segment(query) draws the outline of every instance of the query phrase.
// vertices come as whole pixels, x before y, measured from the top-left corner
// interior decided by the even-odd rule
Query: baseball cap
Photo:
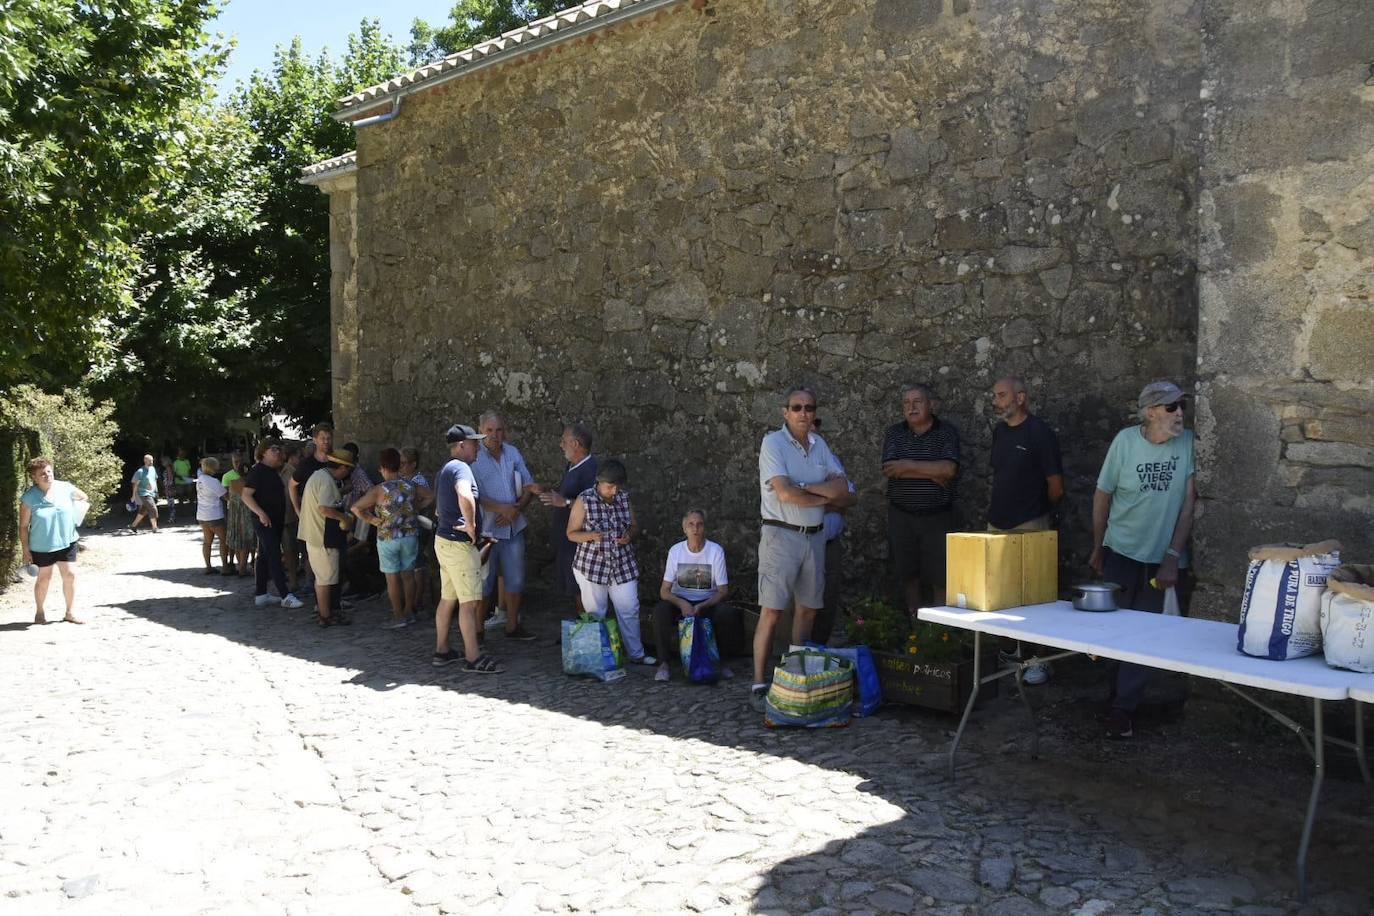
[[[1172,382],[1165,380],[1160,380],[1147,384],[1141,391],[1138,401],[1138,406],[1142,409],[1154,406],[1168,405],[1184,399],[1188,396],[1184,391]]]
[[[446,436],[446,440],[450,444],[464,440],[484,440],[486,436],[477,432],[474,428],[463,424],[455,424],[448,429]]]
[[[355,467],[355,462],[353,456],[350,452],[343,450],[335,450],[327,455],[326,460],[331,463],[342,465],[349,467]]]

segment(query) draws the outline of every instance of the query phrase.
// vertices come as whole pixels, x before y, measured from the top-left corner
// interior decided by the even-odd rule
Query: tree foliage
[[[364,20],[339,64],[326,54],[308,57],[299,40],[278,48],[271,72],[258,72],[223,104],[203,107],[191,125],[163,200],[169,212],[167,229],[146,239],[147,265],[124,321],[108,330],[108,356],[96,366],[95,389],[118,403],[117,417],[125,438],[140,443],[194,442],[222,432],[228,420],[255,414],[263,404],[296,420],[314,421],[329,412],[329,249],[328,200],[317,189],[299,184],[301,167],[352,149],[352,130],[331,117],[339,97],[393,76],[402,69],[402,51],[381,33],[378,23]]]
[[[112,450],[117,427],[111,418],[114,408],[111,402],[96,402],[80,389],[70,389],[58,394],[49,394],[32,385],[19,385],[0,399],[0,426],[34,429],[39,433],[41,451],[53,460],[57,477],[71,482],[88,494],[93,501],[86,522],[95,522],[104,511],[108,497],[116,492],[121,482],[121,465]]]
[[[450,23],[436,27],[419,18],[412,24],[412,40],[408,50],[412,64],[416,66],[457,52],[554,13],[580,4],[583,0],[459,0],[450,11]]]
[[[79,379],[106,319],[130,305],[142,262],[139,238],[158,227],[165,215],[160,188],[172,178],[179,148],[185,143],[189,103],[202,97],[224,51],[208,43],[202,29],[213,10],[208,0],[104,0],[98,4],[57,0],[0,0],[0,323],[0,385],[28,379],[60,383]]]

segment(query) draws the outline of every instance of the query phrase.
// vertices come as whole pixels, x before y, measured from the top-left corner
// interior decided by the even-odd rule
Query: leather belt
[[[824,525],[806,526],[793,525],[779,520],[769,519],[762,519],[762,525],[777,527],[797,532],[806,535],[813,534],[822,531]]]

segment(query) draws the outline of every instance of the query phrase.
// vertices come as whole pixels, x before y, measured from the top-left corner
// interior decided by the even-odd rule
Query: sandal
[[[488,655],[480,655],[477,660],[464,663],[462,670],[465,672],[489,674],[502,673],[505,669],[492,657]]]
[[[317,613],[316,620],[318,627],[325,628],[335,626],[346,626],[351,625],[351,619],[341,611],[336,610],[332,612],[330,616],[326,617],[322,616]]]

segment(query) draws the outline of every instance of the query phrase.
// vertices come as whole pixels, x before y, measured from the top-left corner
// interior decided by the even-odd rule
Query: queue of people
[[[639,628],[639,564],[634,545],[639,528],[624,463],[592,455],[592,433],[584,424],[566,424],[559,442],[566,464],[557,486],[536,483],[520,450],[508,440],[507,419],[494,409],[482,415],[477,428],[457,423],[445,433],[449,457],[430,488],[414,448],[382,450],[377,483],[358,466],[357,446],[333,449],[333,428],[323,423],[311,429],[311,446],[296,453],[275,441],[260,443],[251,469],[240,458],[221,478],[216,458],[203,458],[194,483],[205,573],[216,573],[211,559],[217,538],[223,575],[247,575],[248,555],[257,552],[255,603],[302,607],[296,581],[312,576],[317,622],[324,628],[349,623],[339,587],[345,550],[375,529],[376,557],[392,606],[390,630],[415,624],[426,567],[427,526],[440,576],[433,664],[476,673],[500,673],[503,666],[483,649],[488,628],[516,641],[535,638],[520,620],[526,580],[526,510],[537,500],[550,510],[555,590],[582,611],[601,618],[615,611],[630,662],[655,668],[655,680],[669,680],[677,620],[697,614],[723,619],[736,612],[726,601],[730,587],[725,550],[707,537],[707,512],[694,508],[682,515],[683,540],[671,547],[651,619],[657,657],[648,651]],[[775,630],[785,610],[792,609],[791,643],[799,645],[830,630],[822,609],[833,611],[843,513],[857,501],[856,487],[819,432],[818,401],[812,388],[794,387],[781,400],[782,425],[763,436],[759,452],[760,522],[758,557],[759,622],[754,635],[751,704],[763,707]],[[1110,445],[1093,494],[1093,570],[1122,587],[1122,604],[1144,610],[1162,611],[1165,589],[1176,588],[1186,610],[1187,547],[1196,499],[1193,434],[1184,428],[1186,394],[1170,381],[1146,384],[1137,401],[1140,423],[1121,430]],[[898,392],[902,419],[885,430],[878,463],[886,485],[888,550],[908,612],[945,601],[945,536],[959,526],[954,509],[962,457],[958,429],[938,415],[939,401],[930,386],[913,383]],[[992,487],[984,524],[993,532],[1052,528],[1066,489],[1059,443],[1048,423],[1031,413],[1025,382],[1007,376],[993,384]],[[38,570],[34,594],[40,623],[53,565],[61,574],[71,622],[76,536],[73,505],[86,495],[55,478],[51,461],[36,458],[20,511],[24,559]],[[1109,735],[1129,738],[1149,670],[1121,665],[1108,724]],[[158,472],[150,455],[130,481],[138,516],[156,530]],[[161,481],[171,498],[190,472],[184,453],[164,463]],[[453,650],[449,633],[456,616],[463,649]],[[1049,670],[1030,668],[1025,680],[1042,683]]]

